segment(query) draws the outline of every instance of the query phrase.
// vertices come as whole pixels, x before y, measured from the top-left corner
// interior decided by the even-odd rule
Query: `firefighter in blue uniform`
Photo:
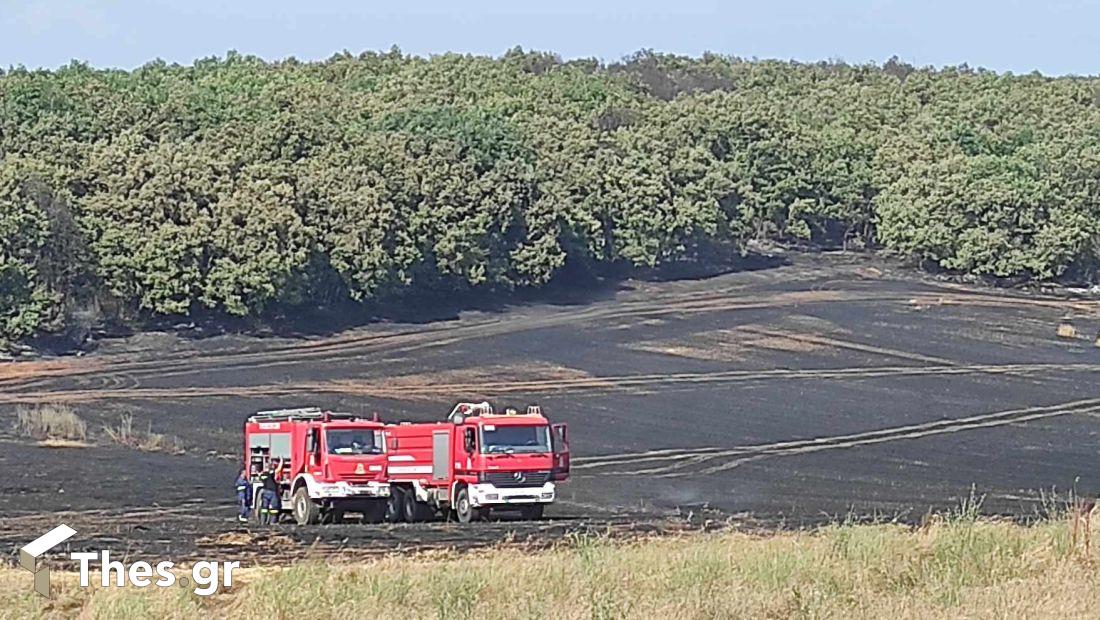
[[[273,524],[278,523],[281,505],[278,482],[276,478],[276,472],[281,466],[281,460],[278,465],[272,466],[267,470],[261,473],[260,479],[261,487],[261,496],[260,519],[262,524]]]
[[[247,523],[251,509],[251,485],[248,474],[247,468],[241,470],[236,481],[236,488],[238,508],[238,521],[242,523]]]

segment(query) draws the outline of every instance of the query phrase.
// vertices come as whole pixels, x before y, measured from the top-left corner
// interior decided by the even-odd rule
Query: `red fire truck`
[[[284,510],[289,510],[300,525],[317,523],[324,519],[330,522],[340,522],[345,512],[360,512],[367,521],[380,521],[387,517],[391,487],[387,481],[384,425],[376,419],[366,419],[353,414],[327,412],[317,408],[301,408],[259,412],[249,417],[244,426],[244,447],[253,485],[253,507],[259,507],[259,474],[274,467]]]
[[[388,439],[388,470],[392,493],[391,514],[410,522],[431,519],[438,512],[453,513],[463,523],[486,518],[491,510],[513,510],[528,520],[541,518],[544,507],[555,500],[555,483],[567,480],[569,472],[569,453],[567,432],[564,424],[550,425],[537,406],[529,407],[524,415],[510,408],[502,415],[495,414],[489,403],[459,403],[445,422],[391,424],[386,427]]]

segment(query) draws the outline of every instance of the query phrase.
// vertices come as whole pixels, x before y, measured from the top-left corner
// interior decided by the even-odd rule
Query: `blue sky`
[[[1037,70],[1047,74],[1100,74],[1100,0],[953,0],[762,0],[751,2],[708,0],[636,1],[437,1],[376,2],[368,0],[0,0],[0,66],[56,67],[76,58],[98,66],[132,68],[156,57],[183,64],[232,49],[269,58],[323,59],[338,51],[385,50],[395,44],[408,53],[427,55],[450,51],[497,55],[516,45],[556,52],[567,58],[592,56],[611,61],[642,48],[692,55],[708,51],[750,57],[808,60],[839,59],[850,62],[883,61],[894,54],[916,65],[968,64],[1019,73]]]

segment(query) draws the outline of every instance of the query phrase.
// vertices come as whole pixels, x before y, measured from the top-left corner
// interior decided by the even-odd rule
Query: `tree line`
[[[154,62],[132,71],[96,69],[76,62],[51,72],[14,69],[0,73],[0,340],[59,330],[84,317],[130,318],[208,312],[260,317],[274,309],[373,300],[408,291],[543,286],[569,264],[656,266],[716,252],[740,252],[751,239],[782,239],[854,247],[875,246],[944,270],[1024,279],[1092,278],[1100,251],[1100,79],[1001,74],[965,67],[917,68],[892,60],[882,65],[753,61],[713,55],[691,58],[642,52],[612,65],[516,49],[499,58],[447,55],[425,59],[398,52],[337,55],[323,62],[267,61],[233,53],[183,66]]]

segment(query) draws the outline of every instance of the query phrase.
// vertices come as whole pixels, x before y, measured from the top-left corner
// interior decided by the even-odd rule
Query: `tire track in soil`
[[[207,372],[268,368],[297,364],[319,358],[327,360],[350,358],[372,353],[400,354],[426,348],[444,346],[468,340],[571,324],[586,321],[650,316],[681,312],[698,312],[715,310],[764,308],[827,301],[859,301],[878,298],[880,294],[842,299],[837,292],[817,292],[795,291],[766,296],[742,297],[732,300],[721,292],[668,301],[652,300],[619,303],[609,307],[595,307],[555,313],[545,317],[522,317],[518,319],[494,319],[466,325],[451,325],[386,334],[351,334],[317,342],[299,343],[250,352],[218,351],[207,353],[188,352],[184,358],[141,360],[121,359],[113,364],[101,357],[102,371],[73,369],[63,375],[72,377],[91,376],[78,382],[88,385],[95,381],[97,374],[101,374],[100,383],[120,374],[129,377],[155,376],[160,378]],[[44,385],[41,381],[23,384],[24,388]],[[217,363],[224,358],[228,363]]]
[[[739,326],[736,331],[744,333],[773,338],[780,338],[801,343],[854,351],[882,356],[938,365],[955,365],[953,360],[931,356],[895,349],[870,345],[817,334],[785,332],[777,330],[746,326]]]
[[[1100,412],[1100,397],[1053,405],[1022,408],[919,424],[914,424],[857,433],[725,448],[672,449],[574,459],[573,472],[597,470],[599,475],[646,476],[657,478],[677,478],[707,476],[727,471],[749,462],[771,457],[800,455],[826,450],[847,448],[920,438],[950,433],[971,431],[1069,415],[1090,415]],[[648,464],[657,465],[641,469],[604,469],[622,466]],[[723,458],[729,460],[699,469],[693,469]]]
[[[631,318],[651,318],[665,315],[775,308],[820,303],[843,303],[873,301],[923,306],[1045,307],[1100,314],[1100,302],[1067,300],[1054,298],[1021,298],[978,293],[910,294],[817,290],[804,290],[731,298],[728,292],[683,295],[670,299],[626,301],[615,304],[554,313],[548,316],[513,319],[493,319],[469,325],[450,325],[385,334],[350,334],[322,340],[273,347],[260,351],[242,351],[187,352],[182,357],[141,359],[139,354],[122,354],[114,361],[107,356],[96,359],[94,368],[71,366],[40,375],[30,374],[5,378],[0,373],[0,386],[28,388],[45,387],[56,378],[77,377],[77,385],[92,386],[125,378],[140,385],[142,377],[176,377],[198,373],[264,369],[297,364],[321,358],[328,360],[350,359],[368,354],[400,354],[475,339],[591,321]]]
[[[733,370],[708,372],[587,377],[583,378],[496,382],[440,383],[388,385],[384,382],[378,383],[348,381],[283,383],[252,386],[166,388],[64,389],[35,392],[12,392],[0,394],[0,404],[79,403],[113,400],[183,399],[217,397],[275,397],[299,395],[303,393],[320,393],[350,396],[366,396],[404,400],[447,396],[452,398],[464,395],[541,394],[625,392],[660,389],[681,389],[685,386],[790,380],[857,380],[906,377],[978,375],[1025,376],[1054,372],[1099,372],[1100,364],[1037,364],[994,364],[922,366],[891,366],[814,369]]]
[[[455,326],[426,332],[419,331],[351,338],[347,341],[274,360],[267,351],[250,354],[256,356],[254,364],[234,358],[232,364],[215,367],[219,371],[266,368],[291,365],[319,358],[330,360],[350,359],[367,354],[405,354],[423,349],[445,346],[471,340],[593,321],[609,321],[631,318],[645,319],[674,314],[689,314],[778,308],[821,303],[852,303],[870,301],[905,304],[912,306],[957,306],[964,305],[994,307],[1044,306],[1058,308],[1091,309],[1100,314],[1100,303],[1004,298],[986,295],[905,295],[863,292],[855,294],[838,291],[795,291],[766,296],[741,297],[732,300],[722,295],[709,295],[702,299],[677,300],[662,302],[628,302],[605,308],[592,308],[571,312],[561,312],[545,317],[490,321],[469,326]],[[158,377],[179,376],[209,370],[205,369],[182,368],[174,371],[155,371]],[[361,347],[363,337],[370,341],[368,347]],[[442,338],[434,339],[435,334],[443,334]]]

